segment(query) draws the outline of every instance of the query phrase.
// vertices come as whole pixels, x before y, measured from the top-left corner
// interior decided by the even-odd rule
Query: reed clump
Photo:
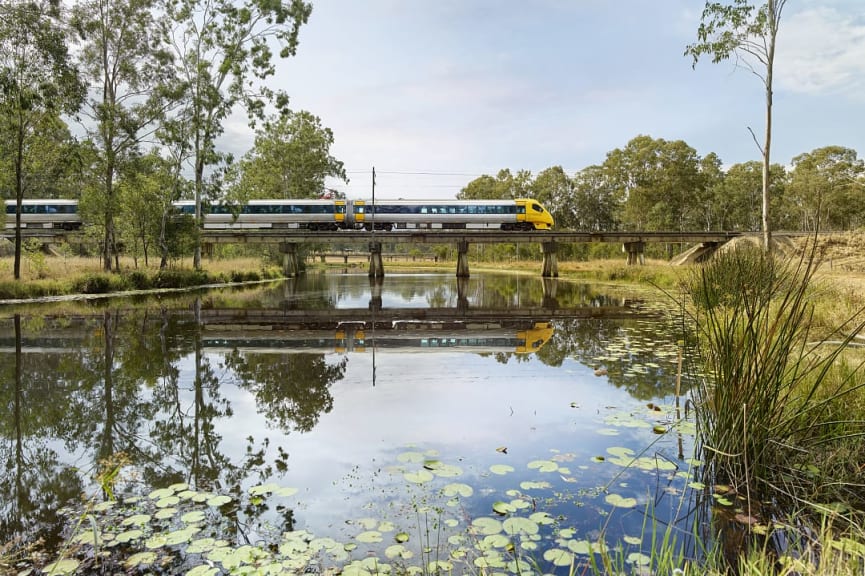
[[[865,509],[865,491],[861,490],[865,458],[865,395],[861,357],[851,353],[850,344],[863,329],[862,311],[835,330],[814,330],[816,260],[813,251],[797,261],[783,260],[754,247],[742,246],[721,253],[691,274],[684,283],[699,341],[699,355],[705,376],[694,390],[699,435],[711,482],[730,484],[746,502],[749,516],[768,505],[823,511],[841,506],[849,511]]]

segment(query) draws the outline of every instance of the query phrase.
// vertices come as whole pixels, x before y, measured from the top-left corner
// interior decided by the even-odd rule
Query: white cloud
[[[865,21],[850,14],[842,14],[833,8],[823,7],[810,9],[790,15],[789,19],[782,21],[778,39],[777,66],[777,79],[779,88],[802,93],[838,93],[855,94],[861,91],[865,83]]]

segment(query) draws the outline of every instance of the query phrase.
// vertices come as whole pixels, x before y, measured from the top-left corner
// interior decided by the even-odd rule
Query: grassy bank
[[[162,270],[155,266],[143,266],[136,268],[131,260],[121,260],[121,272],[103,272],[101,259],[68,257],[46,257],[36,266],[27,262],[22,267],[22,279],[17,281],[13,279],[11,258],[0,259],[0,300],[27,299],[74,294],[102,294],[140,290],[183,288],[212,284],[244,282],[280,278],[282,272],[276,267],[263,265],[259,259],[241,258],[229,260],[205,260],[203,270],[193,270],[190,262],[178,262],[169,268]]]
[[[810,546],[813,535],[828,531],[830,539],[837,532],[825,528],[827,520],[841,534],[853,533],[856,550],[861,549],[863,521],[865,517],[865,442],[865,381],[862,350],[853,345],[865,329],[860,297],[841,298],[842,293],[818,273],[818,263],[813,251],[800,260],[773,258],[756,249],[745,247],[720,253],[708,264],[691,270],[687,282],[688,306],[697,335],[700,368],[704,373],[693,393],[707,485],[725,484],[741,505],[735,521],[725,529],[751,534],[737,541],[755,545],[762,541],[765,549],[752,550],[748,561],[763,568],[773,565],[772,557],[786,555],[770,537],[776,530],[776,519],[794,519],[779,529],[787,545]],[[840,571],[805,571],[801,573],[847,574],[848,566],[842,562]]]

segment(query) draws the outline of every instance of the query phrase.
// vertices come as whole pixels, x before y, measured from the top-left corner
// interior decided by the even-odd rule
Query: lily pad
[[[512,466],[503,464],[497,464],[490,466],[489,470],[493,473],[499,475],[504,475],[516,471]]]
[[[618,494],[610,494],[605,497],[605,501],[609,504],[615,507],[626,508],[632,508],[636,506],[637,502],[636,498],[625,498]]]
[[[405,472],[404,477],[407,481],[418,484],[422,484],[433,480],[434,476],[430,471],[423,469],[416,472]]]
[[[445,497],[453,497],[457,496],[468,497],[472,496],[474,490],[470,485],[462,483],[452,483],[445,486],[442,490]]]
[[[574,556],[571,552],[557,548],[546,550],[543,556],[545,560],[552,563],[553,565],[562,567],[571,565],[574,561]]]

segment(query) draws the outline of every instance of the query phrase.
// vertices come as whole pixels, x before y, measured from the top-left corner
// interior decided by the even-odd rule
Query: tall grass
[[[840,499],[855,507],[865,504],[865,492],[856,486],[862,475],[860,470],[841,470],[830,456],[842,453],[860,463],[865,455],[862,440],[865,430],[865,413],[852,414],[844,409],[863,398],[862,362],[842,362],[851,339],[863,329],[862,314],[839,329],[815,335],[812,330],[814,315],[814,276],[817,266],[813,251],[793,263],[745,246],[720,253],[690,276],[686,284],[699,341],[699,354],[706,376],[694,391],[697,421],[704,458],[712,481],[730,484],[745,499],[748,516],[759,514],[759,502],[784,502],[797,506],[819,506]]]

